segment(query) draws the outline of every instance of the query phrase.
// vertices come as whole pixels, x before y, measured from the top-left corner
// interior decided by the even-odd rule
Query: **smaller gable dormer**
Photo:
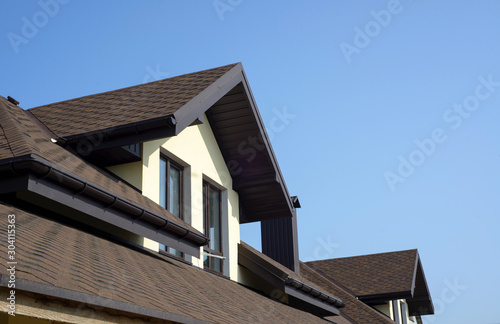
[[[332,281],[340,284],[351,292],[357,299],[381,312],[398,323],[413,322],[412,316],[417,318],[421,316],[434,314],[434,308],[423,270],[418,250],[410,250],[332,259],[306,262],[308,266]]]

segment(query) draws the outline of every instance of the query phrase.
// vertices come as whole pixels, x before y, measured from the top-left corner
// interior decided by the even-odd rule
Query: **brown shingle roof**
[[[349,323],[370,324],[394,324],[395,322],[359,300],[350,292],[344,289],[331,280],[320,273],[313,268],[309,266],[309,263],[300,263],[301,276],[313,282],[317,285],[321,287],[329,293],[339,297],[343,300],[346,305],[344,308],[340,309],[340,314],[344,321],[348,321]],[[335,321],[337,318],[331,318]]]
[[[33,108],[29,110],[34,115],[59,137],[66,137],[115,127],[171,115],[236,65],[232,64],[220,67],[183,75],[135,86],[74,99]]]
[[[417,249],[410,250],[359,256],[307,262],[308,266],[341,284],[358,296],[378,295],[407,292],[412,292],[418,258]]]
[[[150,253],[140,252],[79,230],[0,203],[0,219],[7,225],[7,215],[13,212],[16,216],[16,255],[17,259],[16,274],[17,289],[24,290],[46,287],[42,293],[47,295],[68,294],[77,297],[85,295],[84,302],[92,304],[104,297],[107,302],[100,306],[112,308],[115,302],[133,312],[144,310],[157,316],[181,316],[216,323],[326,323],[321,318],[271,300],[232,281],[211,274],[199,269],[174,260],[170,260]],[[2,226],[0,232],[3,237],[7,237],[6,226]],[[7,264],[7,254],[3,252],[1,259],[3,264]],[[6,267],[1,267],[0,274],[7,275]],[[1,240],[1,246],[6,250],[6,240]],[[6,280],[0,280],[5,285]]]
[[[230,169],[234,169],[233,184],[238,190],[241,203],[245,210],[240,219],[241,223],[251,222],[280,217],[291,217],[292,213],[291,199],[267,135],[241,63],[221,67],[112,91],[79,98],[30,109],[30,113],[51,132],[50,136],[56,138],[65,147],[69,147],[94,164],[106,166],[120,163],[120,158],[137,158],[121,149],[124,146],[177,135],[190,125],[201,122],[206,117],[212,128],[222,154]],[[255,158],[249,159],[246,154],[241,154],[239,143],[247,142],[249,138],[254,138],[262,144],[264,149],[258,150]],[[259,183],[255,183],[255,178],[263,178]]]
[[[310,286],[340,299],[345,303],[345,307],[340,308],[340,316],[334,316],[330,317],[332,321],[339,323],[358,323],[363,324],[367,323],[382,324],[394,324],[395,322],[362,302],[349,292],[327,278],[304,263],[300,262],[300,275],[294,272],[267,256],[263,254],[244,242],[241,242],[242,246],[264,260],[287,274],[291,277],[300,281]]]
[[[246,249],[258,257],[264,260],[284,273],[288,276],[291,277],[320,290],[321,290],[321,287],[304,277],[291,270],[278,262],[254,248],[245,242],[241,241],[241,245]]]
[[[21,108],[9,102],[4,98],[0,96],[0,163],[5,159],[30,155],[36,155],[64,170],[70,174],[84,179],[99,187],[103,188],[133,203],[149,210],[200,235],[203,235],[188,224],[173,215],[157,204],[134,189],[124,182],[117,178],[113,177],[107,172],[85,161],[64,148],[52,142],[34,123]]]
[[[309,286],[309,287],[327,295],[322,287],[302,276],[293,271],[266,255],[260,252],[246,243],[241,241],[240,246],[248,252],[252,253],[255,257],[261,259],[269,264],[273,267],[277,268],[281,273],[274,272],[275,275],[278,275],[284,279],[289,278],[293,278],[293,279]],[[335,305],[340,308],[344,307],[343,302],[334,295],[330,295],[331,298],[339,301]]]

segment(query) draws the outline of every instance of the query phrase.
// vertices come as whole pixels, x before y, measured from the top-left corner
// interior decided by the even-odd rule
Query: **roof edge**
[[[333,314],[338,315],[338,309],[346,306],[341,300],[306,284],[299,280],[290,276],[285,272],[269,263],[263,258],[246,248],[246,245],[240,243],[238,246],[238,263],[247,268],[262,279],[275,285],[284,292],[297,298],[308,304],[315,306]]]
[[[163,320],[167,320],[177,322],[195,324],[206,323],[203,321],[181,315],[174,314],[160,311],[141,306],[121,302],[116,300],[79,292],[59,287],[44,284],[24,279],[16,279],[16,290],[28,292],[52,297],[106,308],[138,315],[150,317]],[[0,274],[0,287],[9,288],[9,276],[7,275]]]
[[[186,241],[198,246],[202,246],[208,243],[208,238],[200,233],[198,233],[180,224],[173,222],[161,215],[155,213],[140,205],[122,197],[88,181],[86,181],[75,175],[57,166],[34,154],[30,154],[19,157],[5,160],[0,162],[0,174],[4,173],[13,176],[17,176],[31,174],[40,179],[45,179],[50,181],[60,187],[72,190],[76,196],[83,194],[87,197],[105,206],[104,209],[115,209],[127,215],[132,219],[140,220],[157,227],[157,231],[172,234],[179,236],[181,241]]]
[[[399,291],[401,292],[380,293],[381,294],[360,295],[356,296],[358,299],[368,304],[372,304],[380,302],[385,302],[389,300],[403,299],[407,299],[409,300],[412,298],[411,291]]]
[[[214,82],[207,87],[173,113],[174,116],[178,122],[176,129],[176,135],[181,132],[199,118],[221,98],[239,83],[243,81],[241,74],[243,68],[241,63],[236,63],[232,68],[221,76]]]
[[[249,103],[249,108],[252,112],[258,127],[259,134],[262,138],[268,155],[277,177],[278,182],[285,198],[286,203],[288,207],[287,216],[292,217],[294,208],[290,195],[266,130],[248,81],[248,79],[241,63],[237,63],[227,72],[175,112],[174,116],[178,122],[175,129],[176,134],[178,134],[208,111],[221,98],[240,83],[242,84]]]
[[[287,198],[287,202],[291,211],[295,208],[293,205],[292,200],[285,182],[284,177],[279,166],[278,161],[273,149],[262,118],[261,116],[251,89],[249,85],[248,79],[244,70],[243,66],[241,66],[241,72],[243,76],[244,80],[243,84],[253,111],[257,118],[257,120],[261,133],[262,133],[267,150],[270,154],[270,156],[272,163],[275,168],[280,180],[279,183]]]
[[[126,89],[130,89],[134,88],[138,86],[136,83],[135,85],[131,85],[120,88],[110,89],[112,90],[99,91],[94,93],[81,96],[75,98],[65,99],[54,102],[48,103],[26,109],[28,110],[35,110],[39,108],[56,104],[68,102],[81,99],[112,92]],[[205,69],[200,71],[196,71],[177,75],[163,79],[157,80],[152,81],[139,84],[139,85],[143,85],[148,84],[167,79],[171,79],[185,76],[205,71],[208,71],[225,67],[235,65],[241,64],[241,62],[236,62],[238,63],[233,63],[224,65],[217,67]]]
[[[161,117],[126,124],[114,127],[107,128],[69,136],[62,138],[65,145],[76,144],[81,141],[98,134],[101,135],[103,141],[111,141],[119,137],[130,135],[137,135],[149,131],[166,127],[167,128],[174,128],[177,122],[173,114],[169,114],[169,115]],[[114,144],[109,144],[106,146],[111,146]]]
[[[289,276],[285,280],[285,284],[294,288],[302,291],[306,294],[318,299],[322,301],[333,305],[338,308],[346,307],[346,304],[337,298],[327,294],[296,279]]]

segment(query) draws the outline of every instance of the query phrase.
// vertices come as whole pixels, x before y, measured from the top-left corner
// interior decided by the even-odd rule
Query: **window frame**
[[[165,199],[165,206],[161,206],[164,208],[175,216],[184,221],[184,172],[185,168],[180,164],[174,161],[170,158],[164,154],[160,154],[160,169],[161,167],[161,162],[164,161],[165,163],[165,177],[163,180],[160,176],[160,195],[162,182],[166,183],[165,184],[165,193],[163,198]],[[170,198],[170,176],[171,168],[176,169],[179,173],[179,217],[170,211],[171,205]],[[179,254],[170,252],[170,247],[160,245],[160,251],[174,257],[181,259],[185,259],[185,253],[178,250]]]
[[[393,307],[393,315],[394,319],[393,319],[397,324],[401,324],[400,313],[401,309],[400,308],[399,302],[398,300],[394,300],[392,301]]]
[[[407,306],[406,302],[400,301],[400,306],[401,320],[402,324],[408,324],[408,317]]]
[[[222,196],[223,190],[218,186],[205,179],[204,178],[202,187],[203,203],[203,208],[204,226],[203,230],[205,235],[211,240],[210,233],[210,200],[209,198],[210,190],[214,190],[218,192],[219,196],[219,202],[218,200],[219,207],[218,209],[219,213],[218,218],[219,216],[219,238],[218,236],[219,241],[220,251],[214,250],[210,248],[210,242],[203,247],[203,251],[210,254],[217,255],[223,257],[223,235],[222,231],[223,227],[222,222]],[[205,260],[203,260],[204,269],[218,274],[222,274],[224,270],[224,259],[215,258],[220,260],[220,271],[212,269],[213,261],[214,257],[207,256],[208,266],[205,265]]]
[[[169,198],[171,189],[169,185],[170,174],[172,166],[179,171],[179,214],[178,218],[184,221],[184,167],[170,158],[163,154],[162,153],[159,159],[165,161],[166,165],[165,179],[160,179],[160,181],[165,181],[165,206],[164,208],[168,211],[173,214],[170,210],[170,202]]]

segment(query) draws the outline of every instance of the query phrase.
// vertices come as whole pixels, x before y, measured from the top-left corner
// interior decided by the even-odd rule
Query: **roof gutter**
[[[56,184],[61,187],[71,190],[75,196],[81,195],[101,204],[104,209],[114,209],[126,215],[133,220],[140,220],[155,227],[160,232],[164,232],[177,235],[180,239],[193,243],[198,246],[202,246],[208,243],[207,237],[190,229],[169,220],[163,216],[146,209],[135,203],[129,201],[105,189],[99,187],[89,182],[83,181],[63,171],[54,167],[36,156],[30,155],[26,155],[12,160],[7,160],[0,164],[0,174],[7,173],[16,176],[31,174],[35,176],[39,179],[44,179]]]
[[[345,303],[341,301],[341,300],[329,295],[322,292],[296,279],[288,276],[285,280],[285,284],[303,292],[308,295],[310,295],[315,298],[339,308],[345,307]]]
[[[295,297],[303,302],[317,308],[311,313],[316,313],[316,315],[323,316],[339,315],[339,308],[346,306],[341,300],[336,298],[306,284],[292,277],[287,273],[267,261],[253,252],[244,245],[240,243],[238,246],[238,263],[252,272],[257,276],[291,296]],[[311,310],[308,306],[306,311],[311,312]],[[325,315],[325,312],[330,314]]]

